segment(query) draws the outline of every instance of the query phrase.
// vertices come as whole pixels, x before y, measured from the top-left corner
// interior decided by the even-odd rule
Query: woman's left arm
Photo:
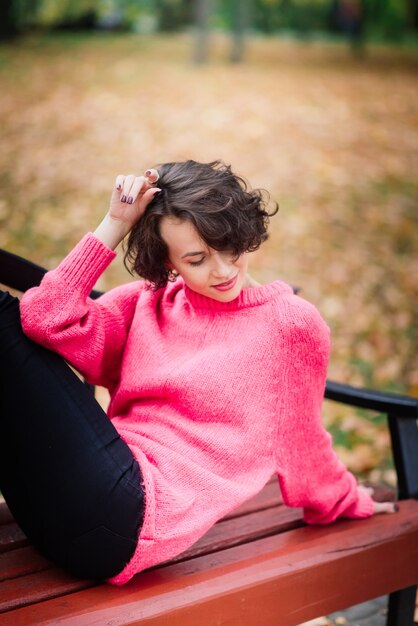
[[[358,486],[357,480],[337,456],[332,446],[332,437],[325,429],[322,422],[322,407],[330,350],[330,330],[314,306],[298,296],[290,295],[286,301],[281,343],[284,353],[281,361],[280,386],[277,410],[276,468],[284,501],[288,506],[304,508],[303,519],[310,524],[327,524],[339,517],[362,518],[381,512],[394,512],[394,503],[374,503],[368,490]]]

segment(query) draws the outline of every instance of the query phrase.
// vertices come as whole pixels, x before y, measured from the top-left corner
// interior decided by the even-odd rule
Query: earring
[[[179,274],[176,270],[170,269],[168,271],[168,280],[171,282],[175,282]]]

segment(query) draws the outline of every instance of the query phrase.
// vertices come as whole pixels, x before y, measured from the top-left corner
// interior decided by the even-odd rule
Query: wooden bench
[[[392,394],[357,389],[328,381],[325,395],[328,399],[387,414],[398,481],[397,493],[378,485],[375,497],[380,500],[399,499],[399,512],[391,515],[383,514],[360,520],[340,519],[326,526],[308,526],[302,522],[302,510],[287,508],[282,502],[277,477],[273,476],[260,493],[220,521],[190,549],[168,562],[139,574],[126,585],[118,588],[106,584],[74,578],[53,565],[33,548],[14,521],[5,504],[0,504],[0,626],[27,626],[32,624],[105,625],[213,626],[217,625],[274,626],[293,626],[310,619],[339,610],[381,595],[390,594],[387,626],[412,626],[418,573],[418,399]],[[0,253],[0,282],[22,291],[40,282],[43,270],[8,253]]]

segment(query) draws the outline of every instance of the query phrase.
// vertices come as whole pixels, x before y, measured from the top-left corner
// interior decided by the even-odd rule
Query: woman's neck
[[[261,286],[261,283],[257,282],[248,272],[246,275],[246,277],[243,286],[244,289]]]

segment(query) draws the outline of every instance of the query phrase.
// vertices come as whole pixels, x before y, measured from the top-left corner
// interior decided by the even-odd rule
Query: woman
[[[327,524],[339,517],[364,518],[375,513],[395,511],[393,503],[375,503],[333,452],[331,436],[322,428],[321,409],[330,348],[329,329],[314,306],[298,296],[281,279],[260,286],[248,274],[248,257],[267,237],[268,212],[260,190],[248,190],[243,180],[220,162],[205,164],[190,161],[165,164],[140,176],[117,176],[108,212],[94,234],[89,232],[56,269],[47,273],[40,286],[27,291],[20,304],[8,294],[0,295],[0,317],[2,430],[0,479],[2,491],[18,523],[41,551],[76,575],[122,584],[142,570],[172,558],[192,545],[219,519],[258,492],[276,471],[285,504],[302,508],[306,523]],[[96,281],[115,256],[114,248],[129,234],[126,259],[144,280],[117,287],[93,302],[88,296]],[[63,359],[80,371],[90,383],[107,386],[111,399],[106,415]]]

